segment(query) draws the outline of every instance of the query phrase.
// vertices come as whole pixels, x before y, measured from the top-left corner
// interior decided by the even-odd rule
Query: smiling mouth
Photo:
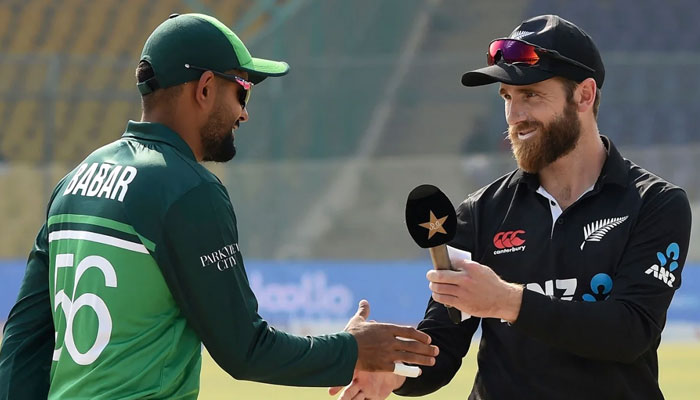
[[[536,129],[533,129],[528,131],[522,132],[518,132],[518,138],[521,140],[526,140],[535,135],[536,133]]]

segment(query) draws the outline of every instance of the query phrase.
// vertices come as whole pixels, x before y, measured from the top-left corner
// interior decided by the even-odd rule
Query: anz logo
[[[673,283],[675,282],[676,278],[672,272],[678,268],[678,261],[680,254],[680,249],[677,243],[674,242],[669,244],[665,252],[665,254],[661,252],[657,252],[657,257],[659,261],[659,265],[655,264],[646,270],[645,274],[650,275],[666,283],[669,287],[673,287]]]
[[[604,273],[598,273],[591,279],[590,286],[592,293],[585,293],[582,297],[584,301],[589,302],[593,302],[605,300],[608,298],[613,286],[612,278],[608,275]]]
[[[538,283],[526,283],[525,288],[529,290],[543,295],[560,298],[561,300],[570,301],[572,300],[577,288],[577,278],[571,278],[569,279],[552,279],[545,281],[543,286]],[[501,323],[509,323],[505,320],[501,319]]]
[[[577,287],[577,278],[571,278],[569,279],[564,279],[548,280],[544,282],[544,287],[537,283],[529,283],[525,285],[527,289],[544,295],[557,297],[563,300],[570,301],[572,299]],[[555,288],[559,292],[560,296],[555,296]]]
[[[566,301],[571,301],[576,291],[577,285],[577,278],[571,278],[569,279],[563,279],[549,280],[545,281],[543,287],[538,283],[529,283],[525,285],[527,289],[544,295],[556,297]],[[598,273],[591,279],[590,286],[592,294],[586,293],[582,295],[583,300],[589,302],[601,301],[608,298],[613,286],[613,282],[611,277],[604,273]]]

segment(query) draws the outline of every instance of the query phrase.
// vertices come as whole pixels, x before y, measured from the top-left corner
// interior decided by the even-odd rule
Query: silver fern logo
[[[532,34],[534,34],[534,32],[524,31],[516,31],[511,34],[510,38],[519,40],[526,36],[528,36]]]
[[[584,228],[584,240],[579,248],[582,250],[586,243],[594,241],[598,242],[611,230],[625,221],[629,216],[620,217],[603,219],[587,224]]]

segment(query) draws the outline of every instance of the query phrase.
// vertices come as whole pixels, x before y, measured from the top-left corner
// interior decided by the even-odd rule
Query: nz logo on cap
[[[512,39],[521,39],[526,36],[528,36],[534,34],[534,32],[524,31],[516,31],[512,33],[510,37]]]

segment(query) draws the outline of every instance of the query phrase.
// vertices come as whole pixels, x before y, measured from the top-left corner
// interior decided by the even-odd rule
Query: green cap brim
[[[288,73],[289,69],[289,65],[285,62],[280,61],[276,61],[252,57],[250,62],[240,66],[240,69],[249,73],[249,79],[247,79],[256,85],[267,77],[273,77],[282,76]]]

